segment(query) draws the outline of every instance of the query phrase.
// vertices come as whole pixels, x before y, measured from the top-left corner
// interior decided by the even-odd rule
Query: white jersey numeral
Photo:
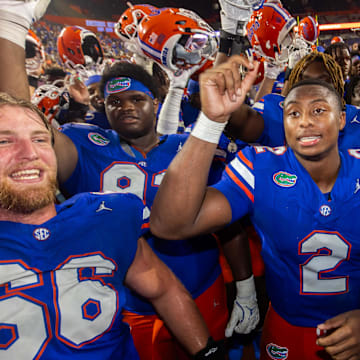
[[[51,338],[55,336],[70,346],[78,348],[85,344],[95,340],[110,328],[118,311],[118,296],[116,291],[104,282],[103,276],[112,276],[116,266],[111,260],[107,259],[101,254],[95,253],[70,258],[55,270],[52,277],[53,288],[52,292],[56,315],[55,334],[51,329],[48,305],[23,293],[26,289],[44,286],[42,274],[36,269],[32,269],[21,261],[0,262],[0,278],[5,290],[5,295],[0,298],[0,330],[4,336],[0,345],[0,358],[6,360],[22,360],[39,359]],[[84,275],[85,269],[91,273]]]
[[[117,296],[115,291],[111,287],[104,285],[101,276],[109,276],[116,267],[113,263],[99,255],[74,258],[68,261],[55,272],[55,280],[57,292],[57,297],[58,311],[61,315],[59,335],[62,341],[66,342],[69,346],[79,347],[91,341],[108,329],[111,325],[117,310]],[[91,280],[82,278],[78,268],[88,268],[95,267],[95,273],[92,277],[98,277],[98,280]]]
[[[132,163],[115,162],[101,173],[101,191],[109,191],[123,193],[130,193],[136,195],[142,200],[146,200],[146,190],[148,175],[143,169],[136,164]],[[151,186],[155,187],[159,187],[166,171],[162,171],[153,175],[151,181]]]
[[[343,276],[331,277],[331,272],[337,268],[342,262],[349,259],[351,247],[349,243],[337,233],[315,232],[300,242],[299,251],[301,255],[313,254],[304,264],[300,265],[300,290],[302,294],[321,294],[328,295],[348,292],[348,276]]]

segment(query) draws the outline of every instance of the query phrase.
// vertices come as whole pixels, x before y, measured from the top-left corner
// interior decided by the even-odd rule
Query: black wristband
[[[227,359],[224,343],[223,341],[214,341],[211,336],[209,338],[206,347],[194,355],[194,359],[197,360],[223,360]]]
[[[236,35],[231,34],[221,29],[220,32],[220,39],[219,52],[226,54],[228,56],[230,56],[231,55],[233,42],[235,41]]]
[[[79,112],[82,113],[87,114],[85,113],[89,110],[89,106],[85,104],[81,103],[80,103],[76,101],[71,97],[70,96],[69,107],[69,111]]]
[[[238,35],[231,34],[223,30],[220,30],[220,39],[219,52],[226,54],[227,56],[231,56],[233,54],[239,54],[244,53],[249,47],[250,49],[250,44],[246,36]]]
[[[28,81],[29,85],[35,88],[39,87],[38,86],[39,78],[29,75],[28,77]]]

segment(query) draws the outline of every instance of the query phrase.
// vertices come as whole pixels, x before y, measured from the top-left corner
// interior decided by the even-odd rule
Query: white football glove
[[[185,70],[181,70],[174,72],[164,66],[161,66],[167,74],[170,82],[169,89],[161,109],[160,112],[157,124],[157,132],[160,134],[173,134],[177,132],[179,125],[179,113],[180,111],[182,98],[184,94],[184,90],[187,84],[189,79],[204,63],[200,63],[200,64],[193,66],[190,68]]]
[[[40,19],[46,11],[47,7],[51,0],[0,0],[0,37],[8,40],[24,48],[25,48],[25,37],[32,23]]]
[[[245,24],[249,19],[251,15],[252,11],[252,7],[246,1],[242,0],[218,0],[221,8],[220,14],[221,24],[221,29],[228,33],[235,35],[245,35]]]
[[[311,46],[306,42],[302,39],[298,37],[297,36],[294,40],[293,46],[290,48],[289,52],[289,56],[288,65],[290,69],[293,69],[298,61],[303,57],[310,53],[311,51]]]
[[[265,61],[264,64],[264,76],[270,79],[276,80],[279,74],[284,70],[284,66],[282,65],[278,65]]]
[[[259,321],[260,316],[257,302],[254,278],[253,274],[251,277],[245,280],[239,281],[236,282],[237,294],[234,304],[231,316],[226,328],[225,333],[225,337],[231,337],[234,331],[239,334],[247,334],[251,332],[255,328]]]

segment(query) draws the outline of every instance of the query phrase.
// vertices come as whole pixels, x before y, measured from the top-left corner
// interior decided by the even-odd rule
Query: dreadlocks
[[[302,80],[302,75],[307,66],[314,62],[322,62],[330,76],[332,83],[334,87],[341,97],[343,99],[344,99],[344,82],[342,73],[341,68],[331,55],[325,53],[314,51],[307,55],[302,58],[295,66],[291,72],[288,82],[288,89],[292,88],[294,84],[301,80]],[[343,101],[343,106],[345,106],[345,99]]]

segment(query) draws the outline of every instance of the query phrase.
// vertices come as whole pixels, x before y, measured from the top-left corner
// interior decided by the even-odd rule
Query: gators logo
[[[284,347],[281,347],[275,344],[271,343],[266,345],[266,350],[271,359],[287,359],[288,357],[288,349]]]
[[[273,181],[278,185],[282,187],[291,187],[295,185],[297,180],[297,176],[286,172],[284,171],[279,171],[273,175]]]
[[[109,144],[110,140],[101,135],[102,134],[92,132],[88,134],[88,139],[95,144],[101,146],[105,146]]]
[[[108,94],[116,93],[124,91],[130,88],[131,84],[131,82],[130,78],[126,77],[119,77],[109,80],[106,84],[106,89],[105,89]]]

